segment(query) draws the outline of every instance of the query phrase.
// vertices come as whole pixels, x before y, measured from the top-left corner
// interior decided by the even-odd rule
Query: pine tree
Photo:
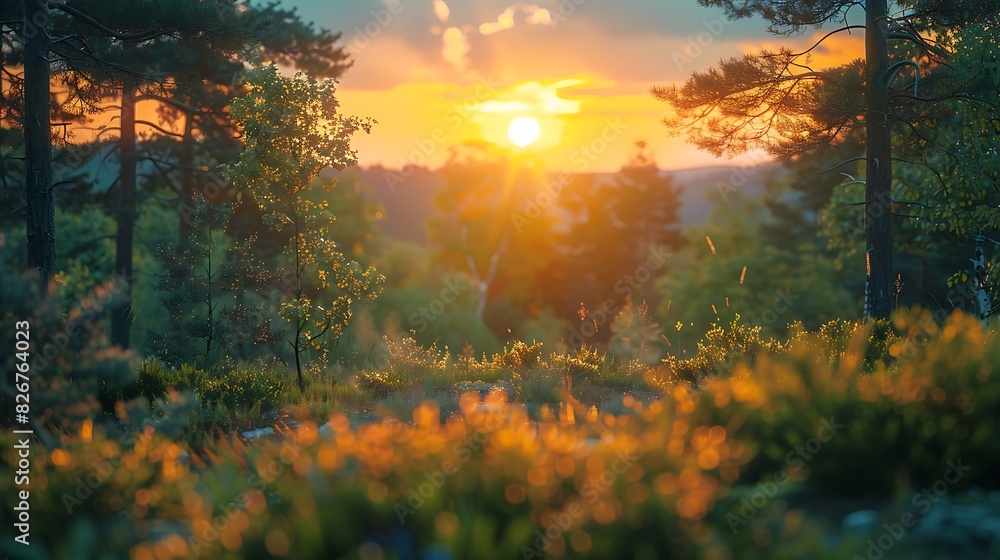
[[[963,83],[953,80],[948,60],[954,55],[934,38],[977,21],[996,22],[1000,8],[993,0],[910,0],[894,3],[892,13],[888,0],[809,0],[795,3],[772,0],[698,0],[702,6],[722,8],[731,20],[759,16],[770,22],[769,31],[783,36],[815,26],[844,20],[845,24],[825,34],[814,46],[799,53],[785,47],[732,58],[707,71],[696,72],[681,86],[653,88],[654,95],[670,104],[680,116],[670,126],[690,125],[691,142],[716,154],[738,154],[754,148],[763,148],[785,158],[842,141],[853,132],[863,130],[866,151],[865,186],[866,286],[866,316],[888,318],[894,297],[892,257],[893,165],[906,163],[892,157],[892,132],[912,133],[915,142],[923,137],[913,120],[945,101],[968,97]],[[810,68],[808,55],[833,35],[858,29],[865,30],[865,59],[826,69]],[[847,24],[852,9],[858,7],[865,11],[865,25]]]
[[[164,267],[153,288],[161,294],[161,302],[171,315],[165,330],[153,329],[149,343],[153,352],[166,362],[175,364],[189,362],[198,357],[205,371],[212,372],[216,354],[231,341],[230,330],[239,330],[244,336],[250,333],[250,327],[242,324],[241,318],[245,313],[245,304],[240,300],[243,294],[262,290],[279,280],[252,252],[252,240],[232,242],[223,233],[232,211],[229,204],[208,204],[200,194],[195,194],[192,227],[199,237],[182,250],[167,246],[158,248],[157,256]],[[274,342],[274,335],[267,320],[254,321],[252,335],[245,338],[253,344]]]

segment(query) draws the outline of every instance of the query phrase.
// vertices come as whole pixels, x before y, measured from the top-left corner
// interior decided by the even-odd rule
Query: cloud
[[[564,99],[560,95],[559,90],[583,84],[583,80],[577,79],[565,79],[547,85],[536,81],[527,82],[518,85],[508,91],[495,94],[493,98],[480,103],[473,108],[474,112],[485,114],[539,112],[551,115],[560,115],[577,114],[580,110],[580,101]]]
[[[450,14],[450,10],[448,6],[444,0],[433,0],[433,7],[435,14],[440,22],[444,23],[448,21]]]
[[[449,27],[444,32],[442,36],[442,56],[445,61],[455,69],[459,71],[464,71],[468,69],[470,63],[468,58],[468,54],[470,50],[469,42],[464,32],[460,29],[456,27]]]
[[[513,14],[514,16],[514,7],[507,7],[498,17],[496,21],[484,23],[479,26],[480,33],[484,35],[489,35],[513,27],[514,23]]]
[[[496,21],[487,22],[480,25],[479,28],[480,33],[484,35],[490,35],[504,30],[511,29],[515,24],[515,20],[514,16],[519,13],[525,16],[524,21],[531,25],[551,25],[553,21],[552,15],[548,10],[532,4],[516,3],[504,9],[497,18]]]
[[[553,20],[549,10],[532,5],[524,9],[528,15],[528,23],[530,24],[551,25]]]

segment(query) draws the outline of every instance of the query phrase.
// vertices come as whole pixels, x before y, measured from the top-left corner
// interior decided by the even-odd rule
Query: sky
[[[719,10],[703,8],[694,0],[538,0],[534,3],[489,0],[285,0],[317,25],[343,33],[343,40],[355,62],[342,78],[337,91],[344,113],[375,118],[378,122],[370,135],[359,134],[354,141],[360,164],[398,168],[410,164],[437,167],[448,157],[450,147],[462,142],[487,140],[515,152],[523,151],[508,138],[508,125],[517,117],[535,118],[541,127],[539,140],[523,149],[544,161],[548,169],[593,172],[617,170],[636,152],[635,143],[644,140],[662,169],[678,169],[718,165],[749,165],[766,159],[761,153],[749,154],[735,160],[719,160],[672,136],[661,121],[670,109],[649,94],[650,87],[682,82],[692,71],[706,69],[719,60],[767,46],[811,46],[820,35],[820,29],[789,37],[769,36],[764,20],[727,21]],[[813,66],[827,66],[863,55],[862,37],[841,34],[814,51]]]

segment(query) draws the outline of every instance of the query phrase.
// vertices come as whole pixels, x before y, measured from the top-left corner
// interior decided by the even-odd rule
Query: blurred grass
[[[169,411],[172,388],[196,394],[200,412],[186,414],[187,430],[174,436],[152,421],[123,438],[110,422],[98,422],[91,431],[63,432],[56,447],[33,450],[33,517],[33,539],[53,557],[183,558],[197,554],[210,558],[411,557],[490,558],[561,556],[585,558],[851,558],[865,555],[864,539],[842,538],[835,517],[821,513],[833,497],[849,504],[892,504],[941,479],[949,461],[960,461],[971,468],[948,492],[997,488],[1000,469],[1000,384],[994,371],[1000,360],[996,335],[957,313],[939,326],[927,311],[900,312],[891,325],[836,322],[811,333],[794,329],[789,341],[763,341],[750,329],[722,328],[704,341],[703,355],[650,367],[623,362],[591,349],[545,357],[541,346],[518,343],[491,357],[452,357],[405,342],[390,346],[385,367],[354,373],[317,373],[300,394],[286,373],[262,365],[224,368],[213,379],[196,370],[144,362],[134,383],[102,388],[101,400],[121,411],[117,399],[139,398]],[[774,481],[780,472],[791,480],[735,533],[728,518],[758,483]],[[267,422],[271,406],[287,409],[297,423],[273,437],[247,443],[232,434],[237,423]],[[965,558],[927,549],[905,539],[884,558]],[[462,383],[475,381],[493,393],[461,392]],[[0,491],[13,496],[13,477],[2,477]],[[381,415],[359,421],[355,407]],[[788,454],[810,447],[809,459]],[[825,425],[838,425],[836,434],[821,431]]]

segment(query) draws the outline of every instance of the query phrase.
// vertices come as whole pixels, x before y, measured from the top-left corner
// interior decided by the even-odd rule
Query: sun
[[[523,148],[537,141],[540,137],[540,125],[536,119],[528,117],[517,117],[511,121],[508,130],[508,138],[518,147]]]

